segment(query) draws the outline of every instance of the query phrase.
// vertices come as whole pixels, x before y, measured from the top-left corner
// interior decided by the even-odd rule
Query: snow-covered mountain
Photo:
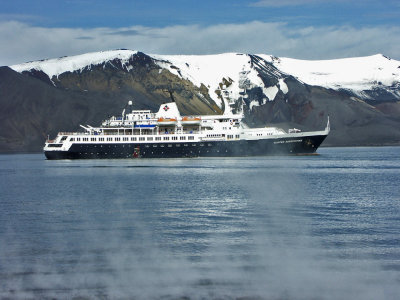
[[[31,62],[0,68],[0,151],[39,151],[47,134],[54,135],[59,131],[79,129],[79,124],[97,125],[109,115],[117,115],[129,100],[133,100],[135,108],[157,110],[160,104],[170,100],[171,92],[182,114],[219,114],[231,110],[237,112],[243,108],[246,123],[250,126],[267,126],[275,123],[284,128],[295,127],[304,130],[316,130],[324,128],[329,114],[332,131],[323,145],[365,145],[400,144],[400,62],[379,54],[366,57],[319,61],[306,61],[261,54],[228,53],[213,55],[155,55],[129,50],[113,50]]]
[[[224,100],[226,105],[240,98],[246,90],[254,88],[261,88],[263,97],[247,103],[250,107],[261,105],[273,100],[280,90],[284,95],[289,91],[284,79],[290,75],[302,82],[312,86],[318,86],[339,91],[346,91],[363,100],[400,100],[400,62],[384,56],[380,54],[364,57],[329,60],[310,61],[287,58],[280,58],[265,54],[256,55],[229,53],[210,55],[149,55],[160,68],[160,73],[163,68],[200,88],[201,84],[208,88],[210,97],[221,107]],[[90,70],[94,65],[113,66],[117,60],[120,66],[129,72],[134,69],[129,60],[139,52],[128,50],[113,50],[32,62],[11,66],[11,68],[20,73],[25,72],[40,71],[46,74],[56,86],[58,76],[67,72],[81,72]],[[270,77],[267,81],[265,73]],[[271,78],[277,79],[271,82]]]

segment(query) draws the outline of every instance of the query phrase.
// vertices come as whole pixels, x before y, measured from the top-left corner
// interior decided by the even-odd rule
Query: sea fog
[[[261,299],[397,299],[400,292],[400,147],[373,147],[369,148],[320,148],[319,156],[204,159],[107,160],[46,161],[41,154],[17,155],[0,155],[0,298],[23,299],[53,298],[60,299]]]

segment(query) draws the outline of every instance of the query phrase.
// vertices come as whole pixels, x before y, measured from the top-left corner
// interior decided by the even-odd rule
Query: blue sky
[[[206,54],[228,52],[262,53],[304,59],[328,59],[381,53],[400,60],[400,1],[388,0],[383,1],[373,0],[230,0],[182,0],[168,1],[154,0],[140,1],[116,0],[112,1],[100,0],[0,0],[0,39],[5,42],[0,48],[0,65],[8,65],[31,60],[49,58],[95,51],[124,48],[159,54]]]

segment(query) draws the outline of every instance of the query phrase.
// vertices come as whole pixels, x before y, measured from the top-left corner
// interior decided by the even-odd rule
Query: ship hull
[[[317,149],[327,136],[323,134],[321,135],[316,135],[293,137],[289,137],[252,140],[210,141],[193,142],[171,143],[102,143],[76,143],[72,145],[68,151],[54,150],[44,152],[47,159],[112,159],[153,158],[170,158],[193,157],[237,157],[256,156],[279,155],[303,155],[314,154]]]

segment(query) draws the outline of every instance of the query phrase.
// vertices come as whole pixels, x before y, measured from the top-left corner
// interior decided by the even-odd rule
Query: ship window
[[[96,141],[96,138],[91,138],[91,141]]]
[[[107,137],[107,141],[112,141],[112,137]]]
[[[104,138],[99,138],[99,141],[104,141]]]
[[[161,141],[161,137],[156,137],[155,140],[157,141]]]
[[[185,136],[181,136],[180,139],[181,140],[186,140],[186,137]]]
[[[153,147],[157,147],[157,144],[153,144]]]
[[[61,141],[65,141],[66,140],[68,136],[63,136],[61,139]]]
[[[178,140],[178,137],[174,137],[176,136],[172,137],[172,140]]]
[[[153,137],[149,137],[148,136],[147,141],[153,141]]]
[[[124,141],[128,141],[128,137],[124,137],[123,140]]]
[[[76,139],[72,137],[71,139],[70,137],[70,141],[74,141]]]
[[[166,140],[169,140],[169,137],[165,137],[162,139]]]
[[[181,145],[180,144],[176,144],[176,147],[180,147]]]
[[[88,138],[83,138],[83,141],[88,141]]]
[[[80,138],[79,137],[75,140],[80,141]]]
[[[172,147],[172,144],[168,144],[168,147]]]
[[[131,137],[131,141],[136,141],[138,139],[135,137]]]
[[[188,140],[194,140],[194,136],[188,136]]]

